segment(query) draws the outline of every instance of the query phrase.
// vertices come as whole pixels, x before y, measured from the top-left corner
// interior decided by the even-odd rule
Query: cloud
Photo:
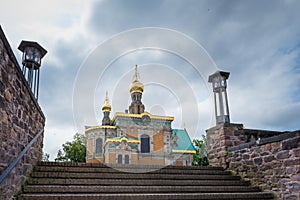
[[[143,1],[136,0],[122,1],[77,1],[65,0],[57,2],[50,1],[46,3],[34,0],[19,2],[12,0],[1,4],[0,13],[1,24],[19,61],[21,57],[17,47],[22,39],[29,39],[37,41],[49,51],[42,63],[41,73],[40,104],[47,118],[47,123],[45,137],[45,151],[52,154],[56,155],[58,143],[62,143],[70,139],[77,130],[73,119],[72,94],[76,75],[80,66],[88,56],[97,46],[114,34],[134,28],[149,27],[158,27],[174,29],[191,37],[203,46],[220,69],[231,72],[228,82],[229,105],[232,121],[244,123],[246,127],[267,129],[284,130],[300,129],[297,120],[300,116],[300,79],[299,74],[300,48],[299,33],[300,3],[296,0],[279,1],[275,0],[271,2],[266,0],[240,1],[233,0],[223,1],[214,0],[206,1],[187,0]],[[96,85],[90,86],[88,77],[84,83],[84,87],[92,87],[96,90],[92,96],[94,103],[95,116],[99,122],[102,118],[100,109],[103,102],[105,89],[113,90],[115,84],[107,81],[117,81],[127,74],[128,78],[124,83],[123,99],[113,101],[116,105],[114,111],[124,111],[128,106],[129,96],[128,87],[131,80],[130,73],[135,64],[146,65],[152,63],[161,64],[173,67],[183,76],[187,79],[197,99],[199,114],[199,135],[211,126],[211,112],[213,112],[207,86],[207,77],[200,77],[185,60],[168,52],[148,50],[140,50],[121,57],[111,65],[106,78],[101,81]],[[180,103],[189,112],[193,112],[194,104],[189,102],[189,95],[184,84],[175,83],[171,86],[180,94],[186,94]],[[136,45],[130,40],[122,40],[116,42],[112,48],[108,48],[103,54],[109,56],[116,52],[120,47]],[[145,97],[146,109],[157,105],[156,99],[150,99],[152,93],[156,89],[146,88]],[[167,92],[162,90],[160,96],[164,111],[168,114],[172,108],[173,103],[168,104],[168,99],[171,94],[163,95]],[[185,42],[177,38],[168,38],[169,43],[177,47]],[[186,125],[194,129],[195,125],[192,117],[186,120]],[[193,55],[193,49],[189,46],[184,46],[196,59],[198,55]],[[142,74],[145,81],[151,80],[151,76]],[[162,73],[155,78],[168,79]],[[137,38],[151,41],[152,37]],[[34,6],[34,12],[27,12]],[[179,111],[174,107],[174,115]],[[159,37],[156,42],[163,42]]]
[[[252,127],[260,127],[283,130],[289,130],[298,129],[300,125],[297,125],[297,118],[300,114],[296,111],[300,109],[299,104],[299,99],[295,99],[294,95],[299,93],[299,82],[300,74],[294,72],[293,63],[299,52],[292,52],[294,53],[279,56],[275,55],[258,62],[253,66],[249,66],[254,70],[249,74],[238,78],[237,83],[231,87],[230,93],[232,109],[232,116],[237,119],[244,121]]]

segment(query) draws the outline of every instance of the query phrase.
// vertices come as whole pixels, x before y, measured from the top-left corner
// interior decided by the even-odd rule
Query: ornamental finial
[[[139,79],[138,67],[137,63],[135,66],[135,70],[134,81],[138,81]]]
[[[105,104],[109,104],[108,91],[106,90]]]
[[[142,93],[144,89],[144,85],[140,82],[139,83],[139,78],[138,65],[135,65],[135,73],[133,79],[134,77],[134,79],[129,88],[130,93],[139,92],[137,93]]]
[[[104,103],[102,107],[102,111],[105,112],[110,112],[111,110],[111,105],[109,104],[108,91],[106,91],[106,95]]]

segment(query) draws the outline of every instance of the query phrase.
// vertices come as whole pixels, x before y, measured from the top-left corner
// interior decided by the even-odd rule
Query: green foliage
[[[43,153],[42,157],[42,161],[48,162],[50,157],[50,154],[46,153]]]
[[[74,140],[71,142],[67,141],[66,143],[61,146],[64,148],[58,150],[57,154],[57,158],[55,158],[55,161],[59,161],[78,162],[85,162],[86,160],[86,140],[84,135],[77,133],[74,136]]]
[[[229,153],[227,150],[224,154],[225,158],[226,157],[230,154]]]
[[[18,191],[17,195],[18,197],[22,197],[23,195],[23,191],[21,190],[19,191]]]
[[[194,139],[193,142],[196,149],[196,154],[193,155],[193,160],[192,165],[195,166],[208,166],[209,164],[208,158],[207,145],[206,138],[203,134],[202,136],[202,140],[198,139]]]

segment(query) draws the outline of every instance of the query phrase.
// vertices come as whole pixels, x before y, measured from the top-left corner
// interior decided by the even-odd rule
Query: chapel
[[[129,90],[131,97],[131,103],[125,112],[116,112],[113,117],[110,117],[111,107],[109,100],[107,91],[106,96],[102,109],[103,115],[102,124],[97,126],[85,126],[85,132],[87,143],[86,163],[92,163],[145,165],[167,165],[190,166],[193,160],[193,156],[196,152],[195,148],[186,129],[172,129],[172,123],[175,117],[169,116],[164,116],[154,115],[146,111],[142,101],[142,97],[144,90],[144,86],[139,79],[138,68],[136,64],[133,82],[129,85]]]

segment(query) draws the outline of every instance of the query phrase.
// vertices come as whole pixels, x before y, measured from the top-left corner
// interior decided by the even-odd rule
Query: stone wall
[[[0,26],[0,142],[1,146],[0,153],[0,175],[8,167],[24,148],[34,137],[38,132],[44,128],[45,118],[22,73],[15,57],[3,32]],[[41,160],[43,143],[43,134],[34,145],[29,150],[3,182],[0,186],[0,200],[12,199],[12,196],[18,193],[30,172],[37,161]]]
[[[258,186],[265,190],[274,191],[279,199],[293,199],[297,200],[300,199],[300,131],[290,133],[286,133],[268,138],[262,139],[256,142],[250,142],[240,146],[229,148],[228,151],[229,151],[227,161],[229,164],[229,170],[230,170],[246,179],[251,180],[253,184]]]
[[[241,125],[231,124],[224,124],[207,130],[207,138],[210,164],[217,166],[222,166],[245,179],[250,180],[253,185],[259,186],[262,190],[273,191],[278,198],[279,199],[300,199],[300,131],[288,132],[279,132],[259,130],[243,129]]]

